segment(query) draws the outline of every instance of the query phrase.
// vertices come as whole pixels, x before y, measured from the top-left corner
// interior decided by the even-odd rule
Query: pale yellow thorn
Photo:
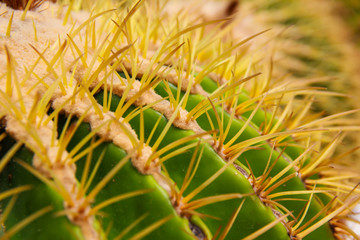
[[[252,195],[254,193],[245,194],[233,193],[231,194],[225,194],[212,196],[199,199],[193,201],[182,206],[182,209],[187,209],[194,210],[204,206],[219,202],[234,199],[239,199],[248,196]]]
[[[301,232],[296,235],[299,239],[303,239],[304,238],[309,234],[317,229],[321,226],[325,224],[333,218],[339,214],[343,211],[349,206],[350,202],[345,204],[329,214],[325,217],[317,222],[313,225],[305,230]]]
[[[17,142],[5,155],[0,161],[0,173],[1,173],[3,169],[10,160],[20,148],[23,144],[22,142]]]
[[[273,177],[271,179],[264,188],[264,190],[269,187],[273,184],[285,174],[291,169],[299,163],[306,155],[309,152],[314,148],[314,145],[313,145],[308,148],[290,164],[277,174]]]
[[[300,171],[302,178],[304,178],[312,174],[310,173],[317,167],[327,158],[328,158],[338,145],[341,140],[341,132],[334,137],[334,138],[331,143],[328,144],[316,159],[313,160],[312,163],[306,166],[302,169]]]
[[[196,146],[197,143],[193,143],[186,145],[183,147],[179,148],[174,151],[170,151],[172,152],[164,156],[161,156],[159,160],[158,165],[162,164],[163,163],[169,159],[171,159],[173,157],[183,153],[187,151],[187,150],[192,148]],[[158,154],[154,155],[157,156],[157,155]]]
[[[15,162],[22,166],[24,168],[29,172],[39,179],[41,181],[47,185],[49,187],[58,192],[57,189],[56,185],[41,173],[25,162],[20,160],[16,160]]]
[[[71,0],[69,5],[63,21],[63,26],[64,26],[66,25],[71,12],[73,8],[73,6],[75,2],[75,0],[72,1]]]
[[[0,217],[0,224],[5,225],[4,223],[5,223],[7,218],[11,212],[11,211],[13,208],[19,195],[14,195],[9,201],[5,209],[2,210],[2,213]]]
[[[149,214],[147,213],[146,213],[140,217],[133,222],[127,227],[123,230],[122,231],[119,235],[114,238],[114,240],[118,240],[123,239],[123,235],[124,236],[130,231],[139,223]]]
[[[312,201],[312,200],[316,186],[316,184],[315,184],[310,195],[308,202],[306,206],[306,208],[301,218],[298,222],[293,228],[293,230],[295,230],[299,228],[306,216]]]
[[[145,228],[139,232],[137,233],[131,238],[128,240],[134,240],[141,239],[153,231],[157,228],[164,224],[172,218],[175,217],[172,215],[170,215],[166,217],[162,219],[161,219],[158,221]]]
[[[38,42],[37,31],[36,26],[33,18],[32,20],[34,31],[34,39],[37,43]]]
[[[89,177],[85,176],[84,176],[85,174],[88,175],[89,168],[85,171],[87,171],[87,173],[83,172],[84,184],[85,185],[81,185],[83,193],[86,193],[89,188],[90,187],[95,176],[100,166],[107,150],[107,148],[104,148],[96,162],[95,166],[93,168]],[[91,159],[89,156],[86,160],[90,162],[87,164],[90,164]],[[79,192],[78,197],[82,197],[83,194],[81,192],[81,195],[79,190]],[[85,182],[86,180],[86,184]]]
[[[325,190],[302,190],[304,191],[299,190],[296,190],[292,191],[287,191],[275,193],[273,194],[269,194],[267,197],[270,199],[277,198],[281,196],[287,196],[300,195],[318,193],[325,193],[329,191]]]
[[[5,44],[4,47],[6,52],[7,60],[7,72],[6,77],[7,75],[6,82],[6,87],[5,91],[8,96],[11,97],[12,95],[12,91],[13,87],[11,86],[12,80],[12,72],[13,67],[12,60],[10,53],[7,46]]]
[[[14,12],[13,11],[10,17],[6,33],[6,37],[10,37],[11,28],[13,19]]]
[[[220,234],[219,240],[224,240],[234,223],[243,205],[245,201],[245,199],[243,200],[242,201],[237,209],[233,214],[225,228],[221,235]]]
[[[125,199],[131,198],[136,196],[145,194],[150,192],[154,190],[152,189],[142,189],[144,190],[139,190],[128,193],[125,193],[108,199],[100,203],[94,207],[90,210],[89,215],[93,215],[97,213],[100,210],[110,205]]]
[[[72,159],[78,151],[94,136],[95,136],[96,133],[107,124],[111,122],[111,120],[108,120],[101,123],[97,128],[93,129],[92,130],[88,135],[81,139],[77,144],[69,153],[67,157],[68,158],[64,160],[64,162],[68,160],[71,161],[71,157]],[[70,137],[69,139],[71,139]]]
[[[197,157],[201,141],[200,139],[196,144],[197,144],[194,152],[191,159],[184,178],[183,183],[181,187],[179,192],[179,196],[182,196],[188,185],[191,182],[192,178],[190,178],[190,174],[196,172],[197,168],[198,163],[199,165],[199,159],[200,161],[204,148],[204,146],[202,146],[201,151],[198,158],[197,159],[195,169],[193,170],[194,165],[196,158]]]
[[[109,173],[96,185],[88,195],[86,198],[84,203],[87,204],[93,200],[96,196],[103,188],[115,175],[129,160],[131,156],[134,153],[130,153],[115,165]],[[136,151],[137,151],[137,149],[133,150]]]
[[[182,201],[183,203],[187,203],[192,199],[199,193],[214,181],[219,176],[231,165],[232,165],[237,158],[247,149],[245,148],[240,151],[240,152],[231,159],[220,169],[204,182],[190,193],[185,197],[184,197]]]
[[[101,138],[98,139],[98,140],[91,145],[91,147],[87,148],[80,153],[76,154],[69,162],[69,164],[72,164],[76,162],[86,155],[102,143],[106,141],[105,140]]]
[[[0,240],[4,240],[8,239],[15,234],[32,222],[36,219],[47,213],[52,210],[52,206],[48,206],[32,214],[26,218],[17,223],[15,223],[17,224],[3,234],[4,235],[0,238]]]
[[[22,186],[10,189],[10,190],[5,191],[1,193],[0,194],[0,200],[2,200],[10,196],[19,194],[20,193],[24,191],[26,191],[32,188],[32,186],[30,185],[25,185],[23,186]]]
[[[34,0],[29,0],[25,8],[25,9],[22,14],[20,19],[22,20],[20,21],[24,21],[27,13],[29,10],[31,5]]]
[[[264,233],[266,232],[282,221],[286,219],[290,214],[289,212],[288,214],[284,215],[272,222],[263,227],[250,235],[245,238],[242,239],[245,240],[250,240],[255,239],[260,236]]]
[[[264,96],[259,102],[247,120],[243,125],[242,127],[233,138],[226,143],[224,147],[227,148],[228,148],[236,141],[249,125],[250,124],[252,119],[257,112],[260,107],[263,103],[266,96]]]

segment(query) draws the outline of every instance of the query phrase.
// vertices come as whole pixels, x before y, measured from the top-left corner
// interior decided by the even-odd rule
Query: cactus
[[[350,220],[351,209],[359,202],[359,189],[348,180],[359,178],[359,173],[336,163],[343,155],[335,152],[346,131],[359,130],[358,126],[338,124],[344,116],[356,112],[354,110],[321,118],[308,112],[315,96],[330,94],[301,80],[288,82],[284,79],[272,80],[272,65],[263,60],[267,53],[266,46],[250,46],[253,39],[262,37],[263,31],[236,42],[230,38],[225,19],[203,22],[198,19],[194,22],[186,13],[174,16],[163,13],[163,4],[139,1],[128,8],[108,1],[93,3],[89,12],[73,10],[77,8],[86,8],[86,3],[70,2],[68,6],[30,1],[18,11],[1,4],[1,59],[0,111],[2,119],[0,159],[0,239],[332,239],[358,236],[345,223]]]
[[[352,17],[356,20],[356,3],[352,3],[353,7],[346,10],[343,5],[350,4],[345,1],[330,2],[326,0],[308,1],[291,0],[287,1],[271,0],[257,0],[255,1],[226,1],[221,2],[207,1],[206,5],[201,13],[207,21],[234,14],[234,19],[230,20],[234,26],[232,32],[235,37],[242,37],[253,34],[265,28],[273,29],[266,33],[266,37],[262,36],[259,40],[269,41],[268,47],[275,48],[274,52],[271,56],[273,63],[272,75],[275,79],[287,74],[287,79],[295,78],[311,78],[316,81],[316,86],[321,86],[335,92],[346,94],[353,97],[322,97],[318,96],[312,108],[327,115],[338,113],[340,105],[343,111],[358,108],[359,99],[357,95],[359,90],[358,81],[360,73],[356,64],[359,54],[359,49],[355,46],[356,34],[344,21]],[[347,135],[342,146],[339,151],[347,151],[355,145],[359,145],[357,133],[355,132]],[[358,153],[354,152],[341,160],[348,164],[357,165]],[[358,124],[359,115],[350,117]],[[182,1],[186,6],[191,1]],[[325,79],[324,76],[331,77],[331,79]],[[178,2],[171,1],[170,5]],[[217,11],[208,11],[213,8]]]
[[[347,94],[353,96],[349,98],[338,98],[318,97],[314,106],[317,111],[322,111],[326,114],[334,114],[339,111],[338,106],[341,106],[342,111],[355,108],[359,108],[357,93],[359,89],[358,79],[360,78],[359,70],[356,64],[359,54],[359,49],[356,45],[356,32],[344,21],[352,17],[356,20],[356,3],[352,3],[352,8],[346,7],[348,1],[336,1],[332,2],[320,0],[316,1],[303,1],[291,0],[286,2],[277,0],[263,1],[243,1],[240,7],[242,10],[239,18],[246,14],[246,9],[253,9],[257,12],[250,14],[256,16],[252,26],[266,26],[271,27],[274,31],[279,33],[276,43],[277,54],[274,57],[274,67],[279,74],[284,74],[284,72],[293,72],[293,77],[304,76],[311,78],[329,76],[334,79],[315,83],[319,86],[322,86],[330,90]],[[340,147],[340,151],[349,151],[348,146],[360,145],[356,132],[347,135],[343,142],[348,142]],[[350,164],[359,166],[356,160],[359,156],[357,151],[345,157],[341,160]],[[356,117],[352,117],[352,121],[358,122],[359,117],[358,113]]]

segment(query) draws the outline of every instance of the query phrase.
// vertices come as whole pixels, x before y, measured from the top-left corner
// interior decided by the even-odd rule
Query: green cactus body
[[[341,133],[326,141],[318,136],[338,131],[338,126],[325,125],[328,129],[321,129],[318,120],[308,121],[302,112],[294,113],[293,125],[285,122],[287,110],[281,110],[280,101],[283,97],[291,102],[298,96],[317,94],[313,89],[306,87],[270,86],[268,76],[263,77],[255,72],[256,67],[247,62],[248,47],[223,40],[222,36],[213,41],[204,34],[206,23],[191,26],[165,15],[152,16],[149,9],[153,7],[160,11],[161,7],[139,1],[129,11],[111,10],[112,4],[107,1],[102,6],[96,5],[92,14],[71,12],[74,2],[66,9],[50,3],[44,11],[30,12],[21,20],[22,11],[6,12],[1,16],[1,25],[9,29],[2,38],[0,111],[3,121],[0,137],[1,144],[0,177],[0,239],[304,239],[334,239],[353,233],[345,227],[341,228],[341,220],[359,200],[359,192],[354,186],[342,184],[342,178],[330,183],[326,182],[332,155],[341,138]],[[234,51],[238,46],[246,63],[241,63]],[[264,106],[272,105],[282,113],[270,112]],[[309,101],[300,101],[304,106],[309,105]],[[251,36],[243,44],[255,37]]]

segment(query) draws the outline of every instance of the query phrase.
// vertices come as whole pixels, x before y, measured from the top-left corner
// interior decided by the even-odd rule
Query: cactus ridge
[[[315,95],[337,95],[315,87],[309,87],[300,82],[271,83],[271,65],[267,74],[259,74],[257,68],[263,66],[262,55],[256,52],[252,58],[248,42],[261,35],[263,31],[237,43],[221,40],[226,31],[215,36],[225,20],[190,25],[190,18],[180,22],[167,15],[152,16],[149,8],[154,7],[161,11],[161,6],[139,0],[129,11],[112,9],[110,1],[95,6],[91,14],[73,11],[74,1],[68,7],[47,3],[44,11],[27,12],[25,19],[21,20],[24,12],[7,9],[0,17],[2,29],[7,29],[5,36],[1,38],[1,59],[0,112],[2,117],[0,175],[1,239],[143,239],[214,239],[331,239],[352,233],[341,221],[360,200],[357,186],[344,184],[341,180],[358,175],[344,168],[340,176],[334,178],[332,155],[344,136],[343,131],[359,130],[358,126],[349,125],[339,126],[331,122],[355,111],[338,114],[319,120],[306,115]],[[206,27],[211,24],[218,24],[216,28],[205,35]],[[292,113],[294,107],[305,106],[304,110]],[[342,131],[331,138],[326,134]],[[298,96],[304,97],[305,101],[298,101]]]

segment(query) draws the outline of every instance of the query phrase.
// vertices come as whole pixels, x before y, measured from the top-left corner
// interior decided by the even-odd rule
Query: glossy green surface
[[[232,228],[227,236],[227,239],[236,239],[245,237],[269,223],[275,220],[275,219],[270,209],[264,206],[257,196],[246,197],[246,199],[243,206]],[[252,193],[253,190],[246,178],[237,171],[231,164],[219,177],[197,195],[193,200],[211,196],[217,196],[222,194],[235,193]],[[214,151],[209,144],[201,143],[200,148],[204,150],[193,180],[185,192],[184,196],[188,195],[193,190],[208,179],[226,164]],[[219,228],[223,231],[223,226],[226,226],[231,216],[239,206],[243,199],[233,199],[219,202],[199,208],[197,211],[201,213],[210,215],[219,219],[208,218],[202,219],[214,235]],[[164,165],[171,178],[179,188],[181,187],[192,156],[196,147],[193,147],[186,152],[173,157],[165,162]],[[161,118],[160,122],[156,129],[153,137],[150,142],[150,146],[156,141],[166,125],[167,120],[157,112],[151,109],[144,110],[145,135],[145,139],[147,139],[157,120]],[[191,131],[185,131],[172,126],[165,136],[158,149],[160,149],[177,140],[195,134]],[[287,233],[284,227],[280,223],[260,237],[260,239],[288,239]],[[139,126],[140,118],[138,116],[129,121],[133,128],[139,133]],[[113,100],[111,109],[114,110],[120,98],[113,96]],[[96,98],[101,102],[104,97],[100,93]],[[197,139],[185,144],[190,144],[199,140]],[[128,113],[135,109],[132,106],[128,111]],[[170,151],[174,151],[179,148],[175,148]]]
[[[50,240],[60,240],[83,239],[79,228],[73,224],[64,216],[56,216],[55,214],[63,210],[63,201],[62,197],[52,189],[36,178],[28,171],[13,160],[20,159],[26,163],[31,164],[33,154],[23,146],[17,153],[0,174],[0,193],[16,187],[27,185],[31,185],[32,188],[19,194],[11,212],[4,223],[6,227],[5,231],[11,231],[12,227],[32,214],[46,207],[51,206],[52,210],[37,218],[10,238],[14,240]],[[0,156],[3,156],[6,152],[15,142],[11,139],[7,137],[1,143],[1,148]],[[10,197],[0,201],[0,212],[5,210],[11,198]],[[0,231],[0,238],[4,233]]]
[[[125,229],[138,221],[124,236],[125,240],[130,238],[155,223],[171,215],[170,219],[146,235],[143,239],[194,239],[186,219],[179,217],[170,202],[168,196],[152,176],[141,175],[128,160],[124,165],[102,189],[92,203],[92,207],[117,196],[139,190],[148,190],[148,192],[115,202],[101,209],[97,216],[97,220],[104,234],[110,239],[116,239]],[[210,216],[200,219],[209,231],[209,235],[221,234],[240,204],[244,201],[243,205],[232,227],[227,235],[226,239],[239,239],[247,236],[264,226],[274,221],[275,217],[270,208],[265,206],[255,194],[248,180],[234,168],[231,164],[212,182],[192,198],[190,202],[207,197],[238,193],[252,195],[241,198],[221,201],[196,208],[196,212]],[[8,227],[51,202],[55,212],[62,209],[63,199],[45,185],[16,163],[10,162],[1,175],[1,191],[14,187],[30,183],[35,187],[31,190],[20,194],[21,199],[15,203],[21,205],[16,211],[12,211],[6,222]],[[54,217],[49,213],[35,221],[16,235],[13,239],[23,239],[23,232],[29,233],[40,232],[36,239],[81,239],[79,229],[71,224],[66,217]],[[93,149],[88,175],[94,174],[94,178],[88,189],[87,194],[108,174],[117,163],[126,157],[126,153],[111,143],[103,143]],[[203,140],[199,145],[201,156],[197,155],[196,160],[198,167],[191,182],[185,191],[182,197],[186,197],[198,187],[226,165],[225,161],[219,157],[210,145]],[[269,176],[274,176],[289,164],[288,160],[283,157],[277,157],[279,153],[275,151],[269,159],[271,147],[264,142],[260,149],[246,151],[238,159],[243,166],[247,166],[247,162],[256,177],[261,176],[270,158],[270,164],[277,161]],[[190,161],[195,151],[195,147],[191,147],[185,151],[165,161],[163,167],[179,190],[183,184],[185,175],[189,167]],[[159,113],[151,109],[143,111],[145,140],[147,141],[156,123],[160,119],[149,142],[151,147],[160,136],[167,123],[167,119]],[[172,125],[159,145],[158,150],[180,139],[194,135],[192,131],[178,129]],[[289,239],[286,229],[279,223],[257,239]],[[280,185],[272,193],[285,191],[306,190],[301,179],[296,177]],[[88,124],[83,123],[77,130],[66,150],[71,151],[91,130]],[[291,200],[278,202],[297,216],[303,211],[307,201]],[[330,227],[326,224],[307,236],[306,239],[333,239]],[[247,127],[235,143],[259,136],[255,128]],[[244,120],[232,120],[229,133],[226,142],[243,126]],[[86,155],[76,162],[77,168],[76,175],[79,183],[84,173]],[[197,95],[190,95],[186,110],[190,110],[202,101],[204,97]],[[304,222],[314,216],[321,208],[320,204],[313,200]],[[205,130],[212,130],[211,125],[208,118],[204,114],[197,119],[199,125]],[[17,155],[21,160],[31,163],[32,154],[23,148]],[[140,118],[138,114],[130,120],[131,127],[140,135]],[[195,138],[162,154],[160,158],[180,148],[190,144],[194,145],[201,139]],[[230,116],[217,106],[216,110],[223,118],[225,128],[229,122]],[[215,128],[218,129],[214,111],[211,109],[207,112]],[[167,96],[163,83],[159,83],[156,90],[160,95]],[[120,97],[112,96],[111,110],[115,110]],[[259,111],[256,115],[254,126],[259,125],[263,112]],[[285,196],[291,198],[309,199],[309,195]],[[60,135],[65,119],[60,118],[58,129]],[[103,93],[96,94],[96,99],[101,103],[103,99]],[[135,111],[136,107],[132,106],[126,111],[125,115]],[[2,143],[3,150],[2,155],[6,154],[6,144]],[[282,178],[295,172],[292,168]],[[295,149],[292,154],[298,155],[301,150]],[[55,234],[62,228],[66,229],[59,235]],[[13,174],[25,176],[20,178],[14,178]],[[98,162],[100,168],[92,172]],[[5,207],[9,199],[1,202]],[[176,88],[170,85],[172,91],[177,92]],[[36,204],[32,204],[35,198]],[[31,203],[30,207],[24,207]],[[88,146],[89,142],[82,149]],[[53,228],[48,226],[58,226]]]
[[[105,185],[96,197],[92,205],[93,206],[124,193],[128,193],[139,190],[149,190],[149,192],[116,202],[100,210],[103,215],[98,217],[101,226],[108,235],[108,239],[113,239],[121,234],[123,230],[142,217],[145,217],[124,236],[124,240],[133,237],[137,233],[154,223],[171,215],[171,219],[141,239],[194,239],[188,225],[188,222],[177,215],[170,202],[168,196],[150,175],[142,175],[127,161],[123,167],[117,172],[110,182]],[[93,170],[97,162],[101,160],[100,156],[104,150],[104,155],[90,187],[87,192],[88,193],[111,171],[114,166],[126,156],[125,152],[111,143],[104,143],[94,149],[90,167]],[[82,123],[76,132],[69,145],[67,150],[70,151],[82,139],[91,131],[89,124]],[[86,156],[76,162],[77,168],[76,175],[80,182],[86,160]]]
[[[264,141],[260,149],[253,150],[249,150],[243,153],[238,159],[244,166],[250,166],[256,178],[257,177],[262,176],[270,158],[270,165],[276,161],[277,161],[269,176],[273,177],[283,169],[289,165],[289,161],[282,156],[278,157],[279,153],[275,150],[271,155],[271,147]],[[291,211],[295,216],[299,216],[306,206],[306,201],[310,198],[310,194],[290,196],[290,195],[284,197],[292,199],[303,199],[301,200],[294,200],[280,201],[278,202]],[[271,192],[272,193],[287,191],[301,191],[306,189],[301,179],[297,177],[295,177],[282,184]],[[331,230],[329,225],[325,224],[309,235],[306,239],[317,239],[321,237],[328,239],[333,239]],[[225,143],[231,139],[244,124],[244,121],[239,119],[232,119],[230,130],[225,142]],[[236,143],[249,139],[260,136],[254,128],[248,127],[245,130],[235,142]],[[309,220],[321,210],[321,206],[317,201],[313,200],[311,205],[305,218],[304,223]],[[190,95],[188,101],[186,108],[189,111],[199,104],[205,97],[198,95]],[[205,130],[212,130],[211,125],[205,113],[196,119],[199,125]],[[223,129],[225,129],[229,123],[230,116],[228,113],[224,113],[220,106],[216,108],[219,116],[223,116]],[[164,97],[168,96],[163,83],[160,83],[155,89],[157,93]],[[210,117],[215,129],[219,129],[214,111],[210,108],[207,112]],[[297,148],[293,148],[285,152],[289,155],[298,156],[301,150]],[[295,172],[293,168],[281,177],[281,179]],[[177,90],[175,86],[169,84],[174,95]],[[317,219],[319,220],[325,215],[323,215]]]

